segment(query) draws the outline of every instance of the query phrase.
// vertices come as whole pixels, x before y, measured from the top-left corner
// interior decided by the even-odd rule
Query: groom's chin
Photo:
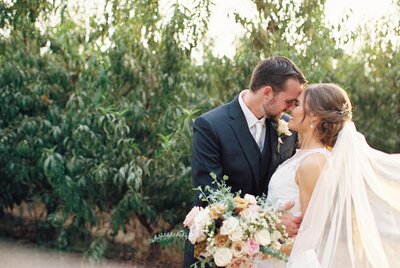
[[[282,117],[283,113],[278,113],[280,114],[267,114],[266,117],[270,120],[274,121],[278,120]]]

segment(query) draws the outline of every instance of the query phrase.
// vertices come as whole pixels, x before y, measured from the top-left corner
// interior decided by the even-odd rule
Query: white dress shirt
[[[258,123],[262,125],[261,140],[261,146],[260,150],[262,151],[264,145],[266,129],[265,124],[265,117],[258,119],[257,118],[250,110],[246,105],[243,100],[243,96],[250,90],[243,90],[239,95],[239,103],[242,110],[244,114],[249,130],[253,137],[256,142],[257,142],[256,137],[256,124]]]

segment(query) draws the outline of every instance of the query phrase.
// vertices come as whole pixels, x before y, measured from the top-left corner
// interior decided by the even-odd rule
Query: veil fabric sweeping
[[[288,264],[290,268],[305,267],[310,268],[327,267],[400,267],[400,154],[386,154],[370,147],[361,133],[357,132],[353,122],[346,122],[339,135],[331,155],[319,178],[303,219],[299,232],[296,238]]]

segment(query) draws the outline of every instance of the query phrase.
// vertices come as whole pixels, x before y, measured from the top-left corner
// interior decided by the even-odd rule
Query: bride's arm
[[[300,193],[300,201],[303,214],[304,215],[311,197],[313,191],[317,181],[324,166],[326,162],[325,156],[319,153],[315,153],[308,156],[304,158],[301,162],[296,175],[296,181],[299,187]]]

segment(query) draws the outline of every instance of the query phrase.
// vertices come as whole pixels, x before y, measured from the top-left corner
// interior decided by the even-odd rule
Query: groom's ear
[[[266,96],[267,97],[271,95],[272,96],[271,94],[273,94],[273,91],[271,86],[265,86],[261,88],[262,92],[263,92],[263,96]]]

